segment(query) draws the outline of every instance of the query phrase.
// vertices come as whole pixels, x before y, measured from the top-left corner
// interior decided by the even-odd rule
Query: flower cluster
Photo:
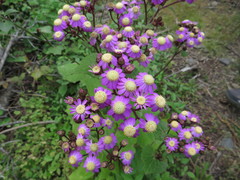
[[[208,138],[205,138],[201,135],[203,135],[203,130],[201,126],[199,124],[200,120],[199,116],[195,115],[188,111],[183,111],[179,114],[172,114],[171,120],[170,118],[169,121],[169,128],[177,133],[177,137],[168,137],[165,139],[165,143],[167,147],[168,152],[180,152],[184,153],[187,157],[191,157],[199,153],[203,153],[205,149],[213,150],[214,148],[210,143]]]

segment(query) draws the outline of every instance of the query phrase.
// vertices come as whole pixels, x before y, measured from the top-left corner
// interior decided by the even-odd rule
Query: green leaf
[[[7,62],[12,62],[16,63],[17,62],[18,63],[25,62],[29,59],[28,58],[25,54],[24,56],[13,57],[9,57],[7,58]]]
[[[40,30],[40,32],[45,33],[52,33],[53,31],[52,32],[52,27],[50,26],[44,26],[39,28]]]
[[[4,22],[0,22],[0,30],[7,34],[11,29],[13,27],[13,23],[10,21],[6,21]]]
[[[155,140],[155,138],[153,134],[154,133],[140,132],[140,135],[137,139],[138,144],[142,147],[144,147],[148,145],[153,143]]]
[[[9,10],[5,11],[5,15],[7,15],[19,12],[20,11],[18,11],[14,9],[7,9]]]
[[[64,97],[67,91],[67,85],[61,85],[58,91],[59,94],[63,97]]]
[[[62,46],[56,46],[48,48],[46,52],[45,51],[46,54],[61,55],[63,50],[64,50],[64,47]]]
[[[69,177],[69,180],[92,180],[94,174],[91,172],[86,172],[86,169],[81,166],[79,166],[76,170],[75,169]]]
[[[188,56],[188,53],[186,51],[182,51],[181,54],[182,57],[184,57]]]
[[[191,172],[187,172],[187,174],[190,178],[195,179],[195,175]]]
[[[81,80],[82,77],[81,76],[80,70],[81,66],[75,63],[71,64],[67,64],[61,65],[57,67],[59,73],[63,78],[63,79],[73,83],[75,83]]]

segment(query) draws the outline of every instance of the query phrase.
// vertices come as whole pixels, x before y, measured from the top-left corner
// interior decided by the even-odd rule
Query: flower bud
[[[128,65],[127,67],[125,67],[124,71],[126,74],[130,74],[134,71],[135,67],[133,64]]]
[[[105,161],[101,163],[101,167],[103,168],[107,168],[108,167],[108,163],[109,162]]]
[[[116,147],[115,145],[113,149],[115,150],[119,150],[119,146],[116,145]]]
[[[119,152],[118,150],[113,150],[112,154],[114,155],[112,156],[118,156]]]
[[[121,144],[122,147],[124,147],[128,145],[128,141],[124,139],[125,140],[122,140],[120,144]]]
[[[116,161],[120,158],[118,156],[114,156],[113,159],[113,161]]]
[[[84,100],[87,94],[87,91],[81,88],[79,91],[79,98],[82,100]]]
[[[82,119],[78,118],[80,119],[74,119],[74,122],[79,124],[82,123]]]
[[[63,136],[65,136],[65,131],[64,130],[61,130],[57,131],[57,134],[62,137]]]
[[[106,132],[102,129],[101,129],[98,131],[99,135],[102,135]]]
[[[179,150],[182,154],[184,152],[184,148],[180,147],[182,148],[179,148]]]
[[[109,170],[113,170],[115,167],[116,166],[112,163],[111,162],[108,166]]]
[[[72,141],[76,141],[76,135],[74,133],[70,131],[68,134],[70,140]]]
[[[125,63],[125,61],[121,56],[117,61],[119,65],[124,65]]]
[[[85,124],[86,124],[87,127],[92,128],[94,125],[94,121],[91,119],[87,119]]]
[[[102,55],[102,53],[98,53],[97,55],[96,62],[99,63],[101,59]]]
[[[72,148],[76,148],[77,147],[76,142],[75,143],[74,141],[70,143],[70,145]]]

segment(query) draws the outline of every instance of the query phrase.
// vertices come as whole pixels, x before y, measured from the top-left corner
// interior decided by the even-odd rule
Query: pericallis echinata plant
[[[153,61],[157,52],[162,51],[167,51],[173,47],[177,49],[174,57],[182,51],[201,44],[205,36],[203,32],[197,27],[197,23],[189,20],[185,20],[180,23],[175,35],[163,35],[153,31],[153,29],[163,25],[162,18],[158,16],[159,11],[172,5],[182,2],[193,3],[195,0],[179,0],[169,3],[169,0],[154,0],[150,1],[136,0],[124,0],[120,2],[106,4],[106,9],[109,13],[110,21],[114,23],[111,26],[107,24],[97,25],[97,21],[102,18],[96,12],[97,0],[90,1],[82,0],[71,5],[66,4],[58,12],[58,18],[54,22],[54,39],[58,41],[66,40],[69,37],[74,37],[83,41],[87,41],[95,50],[97,54],[95,63],[88,70],[100,79],[102,86],[95,88],[93,97],[85,90],[81,89],[77,98],[67,96],[65,102],[71,106],[70,111],[73,116],[74,121],[79,124],[76,135],[70,132],[68,136],[63,130],[57,132],[61,137],[65,137],[67,140],[61,142],[61,147],[69,156],[69,163],[75,167],[82,166],[88,171],[99,172],[101,168],[109,168],[111,171],[117,165],[122,168],[125,173],[131,173],[133,170],[131,163],[134,157],[135,149],[131,147],[138,147],[135,141],[130,140],[138,138],[144,133],[149,134],[158,131],[158,126],[161,126],[160,112],[164,111],[166,103],[165,98],[159,94],[155,93],[157,87],[155,79],[162,72],[159,72],[154,76],[146,72],[136,72],[136,65],[146,67]],[[161,151],[163,150],[168,153],[183,153],[187,157],[191,157],[197,154],[201,154],[207,149],[213,149],[209,142],[209,139],[202,136],[203,130],[199,124],[200,118],[196,115],[188,111],[183,111],[179,114],[173,113],[171,117],[167,120],[169,129],[164,136],[165,137],[156,149],[156,157],[161,162]],[[144,24],[141,29],[133,28],[140,16],[144,18]],[[125,139],[117,138],[120,134]],[[150,18],[148,17],[151,12],[153,16]],[[177,37],[175,41],[173,37]],[[162,148],[164,144],[166,147]],[[115,161],[119,162],[114,164]]]

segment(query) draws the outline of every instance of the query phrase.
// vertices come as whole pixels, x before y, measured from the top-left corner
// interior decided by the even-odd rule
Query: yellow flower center
[[[131,26],[128,26],[124,28],[125,31],[130,32],[133,30]]]
[[[130,152],[126,152],[124,155],[124,157],[126,160],[130,160],[132,158],[132,154]]]
[[[145,75],[143,79],[144,79],[144,82],[148,85],[150,85],[154,84],[154,77],[153,79],[152,75]]]
[[[108,144],[112,143],[113,140],[111,136],[105,136],[104,139],[104,143],[107,144]]]
[[[145,54],[141,54],[140,58],[139,59],[140,62],[145,62],[147,60],[147,56]]]
[[[99,115],[95,115],[91,118],[93,119],[95,123],[99,123],[101,118],[100,117]]]
[[[191,139],[192,138],[192,134],[188,131],[187,130],[184,134],[184,137],[187,139]]]
[[[164,37],[161,37],[157,38],[157,40],[158,44],[163,45],[166,43],[166,39]]]
[[[144,44],[148,43],[148,39],[145,37],[141,37],[140,40],[140,42]]]
[[[197,134],[201,134],[203,132],[201,127],[197,126],[195,127],[195,131]]]
[[[201,147],[202,146],[198,143],[195,143],[197,149],[200,149]]]
[[[197,118],[194,117],[190,119],[192,120],[190,121],[197,122]]]
[[[135,14],[139,12],[139,8],[136,6],[135,5],[132,9]]]
[[[112,121],[109,119],[108,119],[105,121],[106,125],[111,126],[112,125]]]
[[[107,53],[103,55],[102,56],[102,60],[107,63],[110,63],[112,60],[112,54],[108,53]]]
[[[99,109],[99,107],[97,103],[91,103],[91,109],[94,111],[98,109]]]
[[[79,147],[83,146],[84,144],[84,140],[82,138],[78,138],[76,141],[76,145]]]
[[[183,33],[182,35],[181,33],[178,37],[179,39],[183,39],[184,37]]]
[[[166,101],[165,98],[161,97],[163,96],[158,96],[155,98],[155,102],[158,107],[162,108],[166,105]]]
[[[136,100],[136,102],[140,105],[141,105],[145,104],[146,100],[147,99],[143,96],[138,96]]]
[[[70,156],[69,158],[69,162],[70,164],[74,164],[78,161],[77,160],[75,156]]]
[[[113,81],[115,81],[119,79],[119,73],[115,70],[112,70],[108,71],[108,72],[106,76],[108,79],[108,80]]]
[[[58,14],[59,16],[63,11],[63,9],[59,9]]]
[[[171,139],[168,143],[169,146],[174,147],[175,146],[175,142],[172,140]]]
[[[85,21],[84,24],[85,27],[90,28],[91,26],[91,22],[87,21]]]
[[[68,12],[71,14],[74,14],[76,11],[76,9],[74,8],[69,8]]]
[[[194,148],[189,148],[188,150],[188,154],[192,156],[196,155],[196,149]]]
[[[97,38],[98,34],[95,32],[93,32],[89,35],[93,38]]]
[[[169,35],[167,35],[167,37],[172,43],[174,40],[173,36]]]
[[[157,52],[156,48],[153,47],[149,49],[150,51],[151,52],[153,53],[151,54],[156,54]]]
[[[103,91],[97,91],[94,96],[94,100],[99,103],[104,103],[107,99],[107,94]]]
[[[154,35],[154,31],[152,30],[147,30],[146,33],[148,36],[153,36]]]
[[[113,106],[113,111],[117,114],[121,114],[125,112],[126,106],[123,102],[120,101],[116,102]]]
[[[198,37],[198,41],[201,42],[203,41],[203,38],[202,37]]]
[[[188,115],[188,111],[182,111],[181,114],[185,116],[187,116]]]
[[[131,92],[135,91],[137,87],[134,81],[127,81],[125,84],[125,86],[126,90]]]
[[[190,35],[189,33],[190,37],[194,37],[194,33],[190,33]]]
[[[62,20],[58,18],[58,19],[55,20],[54,23],[55,26],[58,26],[62,24]]]
[[[82,17],[78,14],[74,14],[72,17],[72,18],[73,21],[77,21]]]
[[[126,48],[127,47],[127,43],[125,42],[120,42],[118,45],[119,48]]]
[[[110,29],[108,27],[104,27],[102,30],[103,34],[105,34],[105,35],[110,33]]]
[[[201,34],[204,38],[205,37],[205,33],[201,32]]]
[[[62,36],[62,32],[60,31],[58,31],[54,33],[55,37],[60,38]]]
[[[108,35],[107,37],[106,35],[105,41],[107,42],[111,42],[113,38],[113,36],[112,35]]]
[[[85,0],[81,0],[80,2],[80,6],[83,7],[84,7],[88,4],[87,3]]]
[[[98,145],[95,143],[94,143],[90,145],[90,149],[92,152],[96,152],[98,149]]]
[[[95,163],[93,162],[88,162],[86,166],[87,170],[91,171],[95,169]]]
[[[183,32],[181,31],[184,31],[184,27],[180,27],[179,30],[179,31]]]
[[[101,70],[100,66],[97,65],[93,67],[92,70],[94,73],[99,73]]]
[[[172,120],[171,125],[173,128],[177,128],[179,125],[180,124],[176,121],[173,121]]]
[[[68,21],[69,17],[67,16],[63,16],[62,19],[64,21]]]
[[[79,114],[83,114],[85,111],[85,105],[78,105],[76,108],[76,112]]]
[[[133,137],[135,135],[136,131],[136,129],[131,125],[129,125],[125,127],[123,133],[124,131],[124,135],[128,137]]]
[[[68,11],[70,7],[68,4],[65,4],[63,7],[64,12],[65,11]]]
[[[122,19],[122,24],[124,25],[128,25],[130,23],[130,19],[126,17]]]
[[[157,127],[157,126],[156,122],[152,121],[148,121],[145,126],[145,130],[148,132],[152,132],[156,131]]]
[[[131,48],[132,52],[137,53],[141,50],[140,49],[139,46],[135,45],[134,44]]]
[[[120,2],[116,4],[116,8],[119,9],[123,8],[123,4]]]
[[[78,131],[79,134],[85,135],[86,131],[84,128],[80,128]]]
[[[191,41],[190,39],[189,43],[190,45],[194,45],[194,41]]]

